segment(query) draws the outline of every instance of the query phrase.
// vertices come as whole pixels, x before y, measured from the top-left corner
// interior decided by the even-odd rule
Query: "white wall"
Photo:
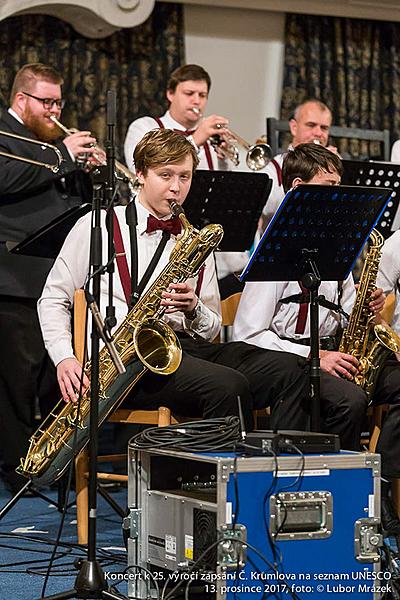
[[[227,117],[233,130],[252,143],[265,131],[265,117],[270,116],[279,117],[282,84],[284,49],[284,13],[226,8],[205,7],[184,5],[185,23],[186,62],[200,64],[209,72],[213,83],[207,109],[207,114],[217,113]]]

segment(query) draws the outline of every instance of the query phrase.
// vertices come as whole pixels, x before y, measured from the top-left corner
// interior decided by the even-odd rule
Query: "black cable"
[[[234,416],[215,419],[208,419],[181,424],[178,424],[160,428],[155,427],[144,430],[132,438],[130,446],[141,450],[155,448],[171,448],[193,452],[214,452],[218,450],[231,450],[240,439],[240,422],[238,417]]]

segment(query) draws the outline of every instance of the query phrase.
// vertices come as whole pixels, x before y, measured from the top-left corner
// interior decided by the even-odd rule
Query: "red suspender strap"
[[[159,117],[153,117],[154,119],[157,123],[160,129],[164,129],[165,128],[164,125]]]
[[[303,334],[305,330],[309,306],[309,303],[301,303],[299,306],[299,311],[295,330],[295,334]],[[301,282],[299,282],[299,285],[303,294],[309,294],[308,290],[305,288]]]
[[[195,294],[198,298],[200,295],[201,289],[204,277],[205,265],[202,265],[199,272],[198,277],[197,283],[195,291]]]
[[[271,162],[274,166],[276,170],[277,174],[278,182],[279,186],[282,186],[282,170],[278,162],[274,159],[272,159]]]
[[[206,141],[203,146],[204,148],[205,153],[208,166],[209,170],[214,170],[214,168],[211,154],[210,147],[208,141]]]
[[[131,279],[128,266],[119,222],[115,212],[113,212],[114,232],[114,240],[117,266],[122,286],[127,304],[129,307],[131,300]]]

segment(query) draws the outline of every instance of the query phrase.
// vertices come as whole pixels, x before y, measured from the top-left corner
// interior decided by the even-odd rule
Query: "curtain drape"
[[[116,90],[117,102],[117,123],[116,132],[117,156],[123,158],[122,148],[128,125],[134,119],[145,114],[161,115],[168,105],[165,96],[166,85],[170,72],[184,62],[183,8],[181,4],[156,3],[154,11],[146,22],[135,28],[121,30],[104,39],[89,39],[82,36],[66,23],[56,18],[39,15],[30,15],[13,17],[0,22],[0,109],[8,108],[10,90],[15,73],[25,63],[44,62],[57,68],[64,78],[63,94],[67,102],[62,115],[62,121],[66,126],[92,131],[102,144],[107,137],[106,114],[107,89]]]
[[[281,108],[282,118],[288,118],[293,112],[294,107],[306,98],[313,97],[319,98],[331,108],[333,115],[333,124],[366,129],[389,129],[394,140],[400,136],[400,23],[291,14],[286,16],[284,81]],[[371,156],[377,153],[377,147],[368,147],[366,143],[350,142],[343,140],[339,148],[342,153],[349,151],[352,155]]]

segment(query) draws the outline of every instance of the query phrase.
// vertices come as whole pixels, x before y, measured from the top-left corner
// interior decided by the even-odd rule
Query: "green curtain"
[[[289,14],[286,18],[284,79],[281,110],[283,118],[288,118],[297,104],[308,97],[318,97],[331,108],[333,115],[333,124],[364,129],[389,129],[394,140],[400,136],[400,23],[354,19]],[[350,142],[343,140],[338,149],[344,153],[348,152],[353,156],[373,156],[379,154],[379,149],[366,143]]]
[[[64,77],[63,94],[67,101],[62,116],[62,122],[68,127],[91,130],[102,144],[107,137],[106,114],[107,89],[116,90],[117,102],[117,117],[116,138],[118,158],[123,158],[122,146],[129,123],[134,119],[145,114],[160,115],[165,111],[167,104],[165,96],[166,85],[170,72],[184,62],[183,8],[181,4],[156,3],[154,11],[145,23],[130,29],[123,29],[104,39],[90,39],[82,36],[66,23],[56,18],[38,15],[19,16],[0,21],[0,109],[8,108],[9,94],[15,73],[23,64],[31,62],[43,62],[54,66]]]

